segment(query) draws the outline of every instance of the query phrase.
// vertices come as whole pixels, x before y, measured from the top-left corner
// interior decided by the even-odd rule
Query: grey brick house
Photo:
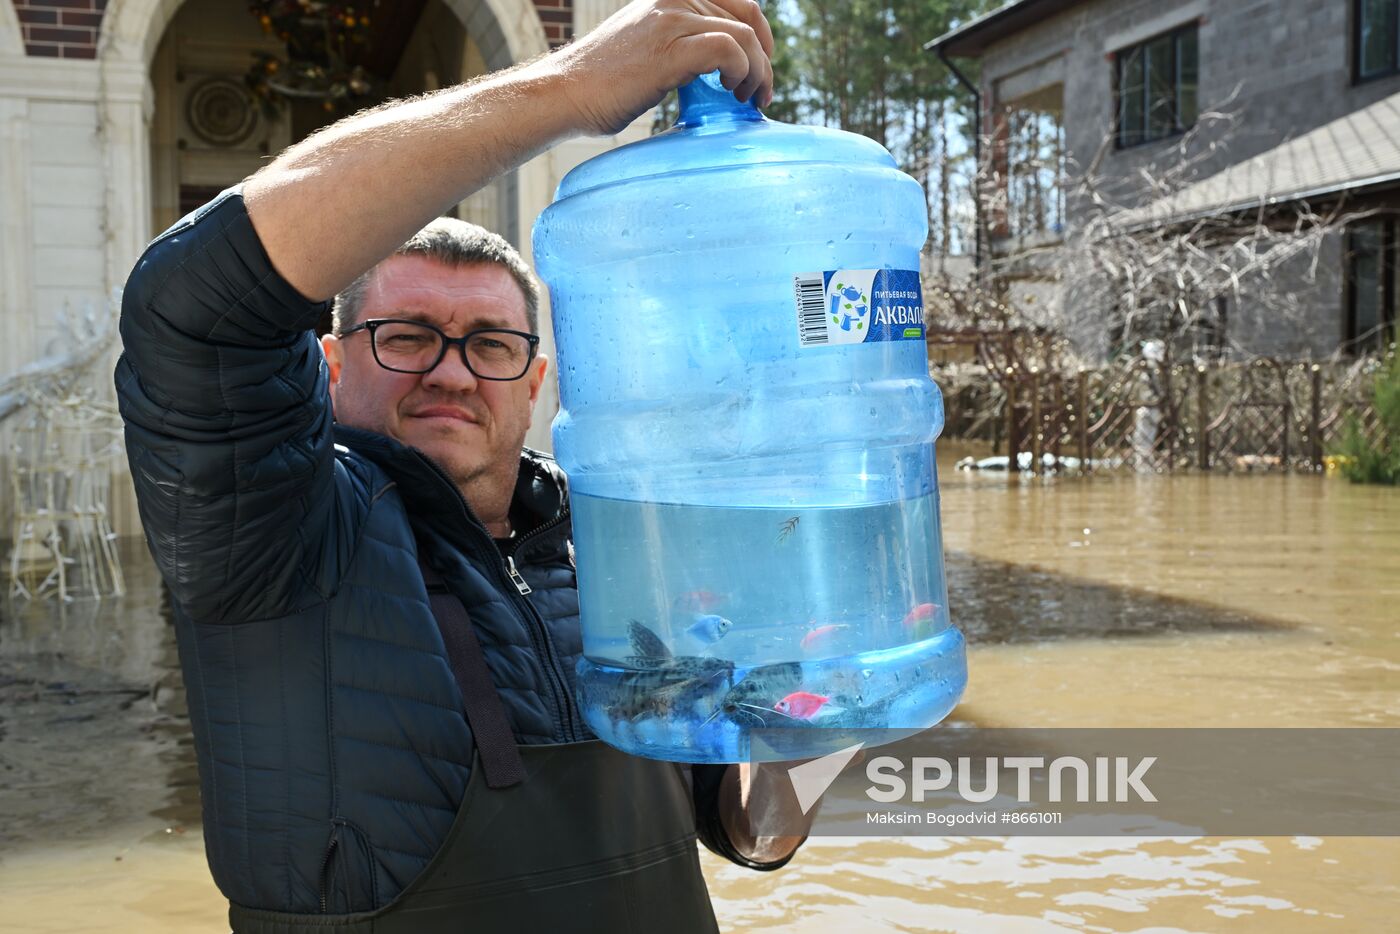
[[[1101,185],[1114,186],[1139,223],[1168,224],[1196,218],[1263,211],[1280,218],[1299,206],[1364,215],[1280,272],[1271,287],[1292,290],[1304,311],[1281,321],[1243,293],[1217,309],[1219,345],[1253,353],[1323,356],[1375,346],[1396,316],[1397,225],[1389,210],[1400,207],[1400,0],[1015,0],[930,42],[927,48],[964,73],[975,59],[983,173],[978,265],[1018,306],[1047,307],[1072,299],[1063,273],[1066,242],[1088,215],[1074,182],[1090,165]],[[1146,173],[1159,177],[1181,161],[1184,138],[1192,145],[1191,179],[1168,197],[1134,195],[1135,185]],[[1106,354],[1122,348],[1125,335],[1113,332],[1112,309],[1104,309],[1101,332],[1075,334],[1076,342]],[[1223,111],[1230,120],[1202,117]]]

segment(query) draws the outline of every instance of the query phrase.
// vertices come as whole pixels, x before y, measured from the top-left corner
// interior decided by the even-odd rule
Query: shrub
[[[1380,429],[1373,440],[1362,431],[1360,420],[1354,414],[1348,418],[1335,453],[1339,455],[1340,468],[1344,476],[1356,483],[1400,484],[1400,353],[1393,342],[1376,375],[1373,390],[1374,406],[1380,421]]]

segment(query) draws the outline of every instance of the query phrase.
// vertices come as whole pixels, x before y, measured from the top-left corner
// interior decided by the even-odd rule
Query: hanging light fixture
[[[274,36],[286,45],[284,56],[261,51],[253,53],[255,60],[244,80],[270,117],[289,100],[318,100],[326,111],[348,110],[375,91],[375,78],[359,63],[370,43],[370,11],[379,7],[379,0],[342,0],[336,3],[323,0],[252,0],[248,8],[266,34]]]

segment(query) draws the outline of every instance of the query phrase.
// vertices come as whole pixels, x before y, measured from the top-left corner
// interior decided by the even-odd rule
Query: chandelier
[[[248,88],[271,117],[289,100],[318,100],[325,111],[350,110],[375,90],[375,78],[359,63],[369,45],[370,10],[379,7],[379,0],[342,0],[336,3],[323,0],[252,0],[248,8],[266,34],[277,37],[285,46],[284,56],[261,51],[253,52],[255,61],[245,77]]]

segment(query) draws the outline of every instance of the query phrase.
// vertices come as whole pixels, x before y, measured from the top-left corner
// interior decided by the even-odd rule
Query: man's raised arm
[[[178,602],[206,622],[262,619],[300,609],[335,584],[336,555],[325,552],[326,528],[349,519],[354,506],[333,497],[331,421],[324,360],[311,332],[333,294],[388,255],[434,216],[502,173],[570,134],[617,130],[658,101],[669,88],[717,67],[738,95],[769,99],[771,32],[753,0],[649,0],[628,6],[575,44],[531,63],[452,89],[352,116],[293,147],[248,181],[158,237],[137,263],[124,290],[121,332],[125,349],[115,374],[132,471],[148,542]]]
[[[766,104],[771,97],[772,34],[755,0],[638,0],[618,12],[585,37],[549,55],[464,85],[349,117],[287,150],[244,184],[244,200],[256,231],[277,272],[301,293],[314,301],[327,300],[436,216],[494,178],[570,135],[616,132],[659,101],[671,89],[715,68],[738,97]]]

